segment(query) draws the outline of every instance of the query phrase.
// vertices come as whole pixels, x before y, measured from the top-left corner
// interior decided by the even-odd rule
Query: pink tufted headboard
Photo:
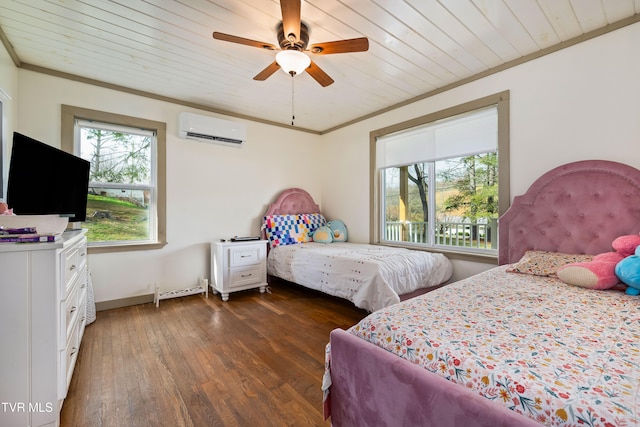
[[[289,188],[291,189],[284,190],[268,208],[265,215],[303,214],[308,213],[320,213],[320,207],[315,202],[309,193],[302,189],[298,188]]]
[[[594,254],[612,251],[611,243],[617,236],[640,233],[640,171],[628,165],[610,161],[590,160],[571,163],[553,169],[538,178],[523,195],[515,197],[510,209],[499,219],[499,265],[518,261],[527,250],[543,250],[557,252]]]
[[[310,194],[304,190],[299,188],[289,188],[291,189],[284,190],[268,208],[264,215],[306,214],[311,213],[320,213],[320,207],[315,202]],[[264,230],[262,230],[262,238],[266,238]]]

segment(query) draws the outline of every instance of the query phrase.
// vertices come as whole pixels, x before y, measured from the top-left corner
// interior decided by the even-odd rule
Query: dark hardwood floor
[[[323,419],[321,384],[324,367],[324,350],[331,330],[350,326],[368,314],[348,302],[280,281],[271,281],[271,293],[260,294],[257,290],[232,293],[228,302],[222,302],[219,295],[191,296],[161,301],[159,308],[148,304],[98,312],[96,321],[87,326],[68,394],[61,413],[61,426],[150,426],[329,426]]]

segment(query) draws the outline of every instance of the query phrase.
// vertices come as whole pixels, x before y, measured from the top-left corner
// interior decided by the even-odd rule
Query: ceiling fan
[[[276,60],[255,76],[254,80],[265,80],[281,68],[292,76],[307,71],[321,86],[326,87],[335,81],[308,57],[305,52],[320,55],[368,51],[369,44],[368,39],[364,37],[312,44],[308,47],[309,35],[309,29],[301,20],[301,0],[280,0],[282,16],[282,21],[277,28],[277,36],[280,48],[280,52],[276,55]],[[218,32],[213,32],[213,38],[218,40],[236,43],[269,50],[279,50],[275,45]]]

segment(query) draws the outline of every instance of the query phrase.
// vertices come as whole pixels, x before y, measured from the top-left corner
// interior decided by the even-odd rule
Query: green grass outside
[[[126,241],[149,240],[149,223],[148,219],[149,213],[148,208],[140,207],[130,202],[121,200],[116,198],[96,195],[89,195],[87,205],[87,218],[82,227],[88,229],[87,236],[89,242],[104,241]],[[109,213],[110,218],[102,218],[93,215],[97,212]]]

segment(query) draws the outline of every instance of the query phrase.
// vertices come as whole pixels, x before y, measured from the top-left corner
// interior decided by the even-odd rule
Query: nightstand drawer
[[[232,270],[229,275],[229,288],[231,288],[253,284],[257,284],[263,282],[263,270],[261,265],[257,265],[252,267],[242,268]]]
[[[263,251],[264,245],[254,245],[249,247],[233,247],[229,248],[229,268],[233,268],[256,264],[260,263],[263,257],[262,253]]]

